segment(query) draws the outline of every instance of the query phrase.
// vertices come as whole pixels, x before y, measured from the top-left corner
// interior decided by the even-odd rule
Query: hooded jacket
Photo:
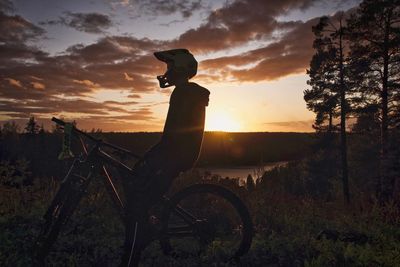
[[[173,161],[183,171],[192,167],[197,160],[200,152],[203,138],[205,119],[205,110],[208,105],[210,92],[205,88],[195,83],[190,82],[176,87],[173,91],[170,98],[168,114],[166,120],[162,137],[160,143],[158,144],[149,151],[152,154],[161,152],[164,156],[164,160]]]

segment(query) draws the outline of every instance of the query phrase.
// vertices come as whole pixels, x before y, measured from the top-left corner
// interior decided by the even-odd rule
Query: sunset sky
[[[67,0],[0,0],[0,123],[11,120],[24,124],[30,116],[34,116],[50,130],[50,117],[55,116],[78,121],[78,127],[85,129],[100,128],[104,131],[161,131],[165,120],[171,89],[160,89],[155,76],[164,73],[166,65],[154,58],[152,52],[175,48],[188,48],[199,62],[198,75],[192,80],[211,90],[210,103],[207,109],[206,130],[245,131],[311,131],[314,114],[307,110],[302,93],[307,87],[306,69],[313,53],[311,28],[321,15],[333,15],[340,10],[346,11],[358,5],[360,0],[215,0],[152,0]]]

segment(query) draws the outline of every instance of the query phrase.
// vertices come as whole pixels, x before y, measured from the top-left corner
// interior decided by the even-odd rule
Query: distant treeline
[[[299,159],[305,156],[308,148],[314,141],[313,134],[301,133],[237,133],[207,132],[205,135],[201,155],[198,162],[198,166],[221,166],[244,165],[257,165],[269,162]],[[0,161],[8,161],[16,166],[22,164],[27,166],[23,167],[34,176],[50,177],[51,176],[62,176],[66,169],[70,163],[58,160],[58,155],[61,149],[63,134],[60,130],[55,129],[52,133],[43,131],[19,133],[8,129],[7,126],[2,128],[0,139]],[[161,133],[110,133],[92,132],[94,136],[132,151],[138,154],[144,154],[149,148],[157,143],[161,137]],[[75,152],[79,143],[75,139]]]
[[[217,132],[206,132],[204,138],[201,155],[198,162],[199,166],[219,166],[242,165],[257,165],[262,163],[298,159],[306,155],[307,149],[313,142],[313,138],[314,134],[304,133],[270,133],[266,132],[260,133],[239,133]],[[162,133],[103,133],[105,139],[112,143],[118,144],[132,151],[139,153],[143,153],[160,139]]]

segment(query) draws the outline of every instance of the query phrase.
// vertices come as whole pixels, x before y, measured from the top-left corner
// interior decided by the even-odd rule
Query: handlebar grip
[[[54,117],[53,116],[51,120],[59,125],[64,126],[65,126],[66,123],[63,121]]]

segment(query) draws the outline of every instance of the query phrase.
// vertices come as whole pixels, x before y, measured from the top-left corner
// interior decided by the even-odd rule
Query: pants
[[[137,163],[129,177],[124,177],[124,184],[125,194],[127,199],[126,204],[127,214],[124,249],[124,253],[122,259],[121,266],[138,266],[141,253],[151,241],[152,235],[150,225],[148,221],[149,217],[148,212],[150,208],[160,200],[162,196],[168,189],[172,183],[173,179],[179,175],[182,169],[164,161],[162,155],[156,156],[151,156]]]

